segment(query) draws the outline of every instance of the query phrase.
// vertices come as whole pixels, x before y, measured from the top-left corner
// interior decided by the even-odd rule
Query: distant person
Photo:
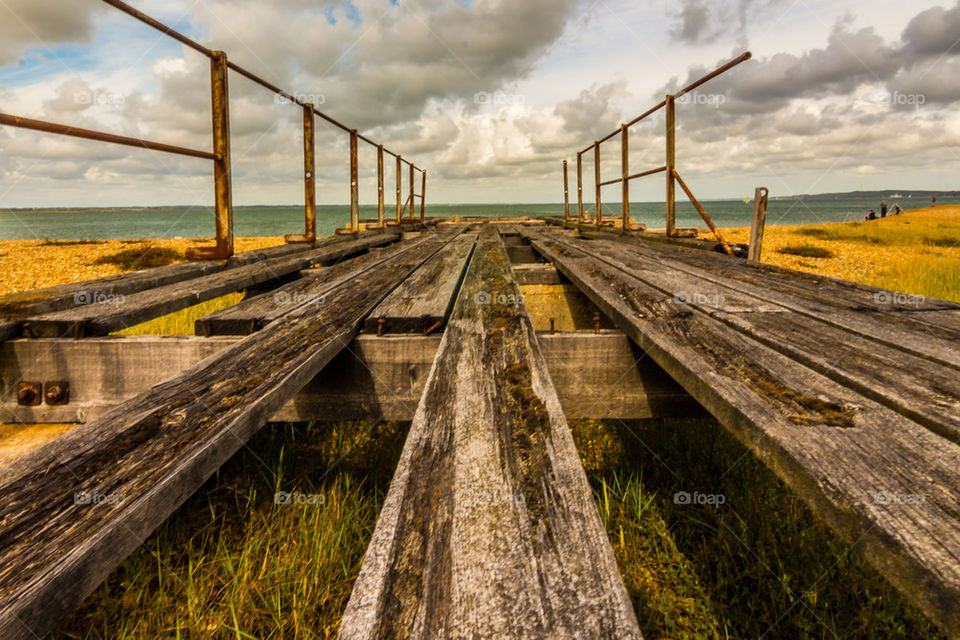
[[[872,209],[870,209],[864,218],[864,220],[875,220],[877,217],[876,212]]]
[[[885,200],[883,200],[881,204],[880,212],[880,216],[881,218],[885,218],[887,214],[888,209],[887,204]]]
[[[936,196],[932,196],[932,206],[936,206]]]
[[[903,211],[901,207],[897,204],[895,203],[893,207],[892,214],[893,215],[899,215],[904,212]]]

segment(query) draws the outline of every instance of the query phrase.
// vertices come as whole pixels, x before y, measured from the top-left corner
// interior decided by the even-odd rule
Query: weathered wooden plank
[[[651,287],[672,296],[678,304],[688,304],[733,326],[756,339],[843,384],[902,413],[947,438],[960,443],[960,378],[955,369],[936,363],[792,311],[786,307],[772,304],[728,286],[675,268],[662,260],[639,255],[620,246],[599,244],[571,239],[563,242],[628,273]],[[925,310],[924,315],[941,312]]]
[[[565,284],[566,282],[556,269],[551,264],[543,263],[532,263],[530,264],[516,264],[512,266],[516,280],[519,285],[554,285]]]
[[[435,331],[441,328],[451,309],[476,240],[478,233],[466,233],[450,243],[424,264],[384,299],[365,321],[364,331],[374,333],[402,333]]]
[[[890,409],[856,393],[689,306],[676,304],[672,297],[595,258],[543,236],[533,238],[534,245],[591,298],[625,332],[805,500],[823,518],[886,577],[950,635],[960,634],[960,467],[960,447]]]
[[[910,306],[892,304],[894,293],[861,285],[785,269],[769,270],[770,266],[676,247],[663,248],[635,242],[625,249],[625,243],[614,239],[601,244],[608,250],[620,245],[622,256],[628,253],[659,261],[676,269],[700,277],[705,281],[727,286],[760,299],[775,303],[792,310],[912,354],[960,369],[960,326],[933,326],[922,319],[933,311],[948,311],[958,305],[952,302],[932,299],[910,301]]]
[[[363,318],[397,283],[432,253],[425,250],[423,254],[406,254],[357,278],[356,286],[342,287],[328,297],[322,308],[294,310],[285,322],[275,324],[113,409],[99,419],[75,429],[10,466],[0,467],[0,492],[5,497],[0,507],[0,638],[19,639],[45,635],[63,614],[78,604],[104,577],[269,419],[279,407],[320,371],[356,335]],[[79,495],[92,496],[90,503],[75,498]]]
[[[491,228],[482,233],[443,338],[341,626],[341,639],[465,637],[469,638],[640,638],[636,620],[528,316],[522,307],[503,303],[519,295],[503,246]]]
[[[337,259],[394,241],[397,236],[378,234],[336,245],[260,262],[124,296],[85,299],[75,308],[26,318],[21,330],[30,337],[100,336],[251,286],[275,280],[315,264]]]
[[[63,284],[36,290],[0,296],[0,318],[21,318],[70,308],[76,304],[76,297],[125,295],[267,260],[291,255],[309,250],[311,245],[282,245],[263,249],[239,253],[224,261],[206,261],[182,263],[147,269],[90,280]],[[345,239],[337,237],[320,239],[316,244],[316,248],[342,243]]]
[[[190,336],[115,336],[82,340],[60,339],[15,340],[0,346],[0,423],[84,423],[99,417],[111,408],[242,340],[238,336],[202,338]],[[645,419],[702,414],[699,405],[619,331],[538,334],[538,338],[567,419]],[[438,349],[441,333],[427,335],[360,335],[270,420],[281,422],[360,420],[412,421],[429,370]],[[19,380],[66,381],[70,387],[70,402],[65,406],[19,406],[14,393]]]
[[[347,282],[360,273],[382,262],[427,240],[431,235],[416,239],[402,240],[387,247],[339,262],[329,267],[313,269],[303,273],[302,277],[268,292],[247,299],[238,304],[200,318],[195,322],[195,334],[204,336],[223,335],[247,335],[262,328],[296,308],[307,304],[322,305],[325,292]],[[450,238],[449,231],[439,237]]]

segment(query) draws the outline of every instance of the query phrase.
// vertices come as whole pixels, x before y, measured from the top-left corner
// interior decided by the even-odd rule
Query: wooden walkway
[[[868,287],[750,263],[712,252],[602,232],[582,234],[553,225],[500,220],[495,224],[428,224],[420,228],[324,239],[312,246],[288,246],[237,256],[226,262],[178,265],[0,298],[0,421],[84,422],[0,470],[0,638],[31,638],[49,631],[268,420],[412,419],[410,433],[341,626],[341,638],[410,637],[640,638],[640,632],[566,424],[574,417],[651,418],[708,410],[949,635],[960,636],[960,305],[930,300],[908,307],[890,304],[889,294]],[[526,286],[563,287],[572,285],[602,314],[578,330],[536,331],[523,295]],[[245,301],[197,320],[195,337],[106,337],[110,332],[238,290],[249,290]],[[75,504],[74,494],[123,495],[123,501],[94,508]],[[69,396],[49,399],[50,381],[69,383]]]

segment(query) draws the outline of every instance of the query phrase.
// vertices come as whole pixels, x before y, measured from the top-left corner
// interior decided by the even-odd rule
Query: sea
[[[146,208],[7,210],[0,212],[0,239],[77,240],[158,238],[200,238],[214,236],[213,208],[176,206]],[[871,207],[879,212],[880,201],[863,198],[806,197],[770,199],[767,224],[809,224],[860,221]],[[302,206],[256,206],[236,207],[234,214],[235,235],[242,237],[275,236],[303,232],[304,215]],[[428,204],[425,212],[430,216],[526,216],[563,215],[563,204]],[[718,227],[749,226],[753,203],[740,200],[714,200],[701,203]],[[319,236],[330,235],[349,220],[347,206],[317,206],[317,230]],[[664,202],[637,202],[630,205],[631,217],[644,223],[650,228],[662,228],[664,224]],[[704,222],[689,203],[677,201],[677,225],[681,227],[704,227]],[[927,198],[888,199],[888,203],[898,202],[904,210],[929,206],[930,202]],[[615,202],[604,206],[604,216],[621,216],[620,204]],[[360,219],[376,218],[376,205],[361,206]],[[937,204],[960,204],[960,198],[938,198]],[[585,207],[592,212],[593,205],[591,201]],[[577,213],[573,204],[571,214]]]

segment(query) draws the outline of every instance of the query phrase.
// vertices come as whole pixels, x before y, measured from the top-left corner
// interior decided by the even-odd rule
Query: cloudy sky
[[[678,108],[678,168],[701,199],[743,197],[762,184],[775,195],[881,188],[956,189],[960,158],[960,2],[916,0],[348,0],[134,0],[132,4],[276,84],[321,104],[324,111],[429,169],[428,200],[435,202],[554,202],[562,200],[560,162],[662,99],[663,95],[749,48],[755,58],[701,88]],[[0,0],[0,112],[205,149],[210,148],[209,65],[205,58],[97,0]],[[212,202],[210,162],[0,127],[0,207],[195,204]],[[230,80],[234,199],[237,204],[302,203],[300,110],[234,74]],[[317,134],[319,202],[338,203],[348,200],[346,135],[320,123]],[[632,170],[663,165],[663,116],[651,118],[631,130]],[[361,143],[362,201],[375,201],[375,152]],[[662,175],[634,183],[634,200],[662,200]],[[619,147],[605,144],[604,180],[619,174]],[[592,164],[585,165],[587,186],[592,185]]]

